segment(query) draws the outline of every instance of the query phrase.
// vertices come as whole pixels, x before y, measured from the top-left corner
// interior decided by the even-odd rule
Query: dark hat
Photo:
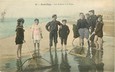
[[[65,19],[63,19],[62,22],[67,22],[67,20]]]
[[[93,10],[88,11],[94,13],[94,10]]]
[[[58,15],[55,14],[51,16],[53,17],[51,18],[53,18]]]
[[[84,14],[83,12],[80,12],[79,15]]]
[[[17,21],[19,24],[20,22],[24,23],[24,19],[23,18],[19,18]]]

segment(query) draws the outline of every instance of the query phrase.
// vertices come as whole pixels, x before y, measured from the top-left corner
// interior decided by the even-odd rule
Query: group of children
[[[61,40],[61,44],[62,46],[61,45],[63,51],[63,43],[65,45],[64,49],[65,47],[65,50],[67,50],[66,47],[67,43],[67,39],[70,32],[69,27],[66,25],[67,21],[66,19],[62,20],[62,22],[61,24],[58,20],[57,22],[57,16],[55,13],[52,17],[52,21],[48,22],[46,25],[46,30],[49,31],[49,38],[50,42],[49,47],[50,45],[50,51],[53,44],[53,40],[54,41],[55,51],[56,49],[57,43],[58,33],[59,31],[59,36]],[[58,24],[60,27],[58,31]]]
[[[85,19],[85,15],[82,13],[79,14],[80,18],[77,22],[77,25],[73,27],[75,27],[74,32],[74,38],[75,38],[79,37],[80,41],[79,45],[82,46],[84,45],[84,38],[86,38],[88,42],[88,46],[92,45],[90,44],[88,38],[89,40],[89,35],[92,34],[90,35],[95,35],[93,39],[90,40],[90,41],[95,43],[97,49],[102,48],[102,42],[103,32],[102,30],[103,26],[103,22],[102,15],[97,16],[95,15],[94,14],[94,10],[92,10],[88,12],[90,13],[88,14],[86,14],[86,18]],[[67,21],[66,19],[62,20],[62,23],[58,21],[57,20],[57,16],[55,13],[52,17],[52,21],[48,22],[45,27],[46,27],[46,29],[49,33],[49,42],[50,40],[49,45],[50,49],[49,49],[51,52],[51,48],[53,45],[53,41],[54,43],[55,49],[56,51],[57,42],[58,44],[57,37],[58,39],[58,34],[59,32],[60,41],[61,39],[62,51],[63,49],[67,50],[66,48],[68,36],[70,32],[70,30],[68,26],[66,25]],[[17,47],[18,45],[17,53],[17,57],[19,58],[21,57],[21,53],[22,45],[25,41],[24,40],[24,30],[23,28],[24,20],[25,19],[21,18],[17,20],[16,34],[16,38],[15,40]],[[39,25],[39,19],[36,18],[34,21],[34,23],[31,28],[32,32],[32,37],[34,45],[34,53],[37,53],[37,47],[38,49],[38,55],[40,55],[39,48],[40,44],[40,40],[43,38],[42,33],[42,31]],[[60,26],[60,28],[57,27]],[[62,46],[65,45],[65,47]]]
[[[50,51],[53,44],[53,40],[54,41],[55,47],[56,50],[56,46],[58,41],[57,42],[58,34],[58,25],[60,25],[59,32],[59,36],[61,40],[61,44],[63,48],[63,44],[64,44],[66,48],[67,42],[67,38],[69,34],[70,31],[68,26],[66,25],[67,21],[67,20],[64,19],[64,21],[63,19],[61,24],[60,22],[55,19],[57,19],[57,15],[54,15],[52,16],[53,20],[51,22],[47,23],[46,27],[46,31],[47,29],[50,33],[49,32],[50,45],[49,43],[50,49]],[[36,18],[34,21],[34,23],[31,28],[32,33],[32,37],[34,45],[34,53],[38,54],[38,56],[40,56],[40,52],[38,51],[40,51],[39,46],[40,48],[40,40],[44,37],[42,35],[42,31],[39,25],[39,19]],[[24,19],[23,18],[19,18],[17,21],[16,34],[15,42],[18,47],[17,52],[17,58],[21,58],[22,43],[23,44],[25,42],[24,37],[24,28],[23,30]]]
[[[80,18],[78,20],[76,25],[72,25],[75,27],[73,27],[74,37],[75,38],[79,37],[79,44],[82,48],[84,45],[84,38],[86,38],[87,42],[88,48],[93,47],[96,49],[100,50],[101,48],[102,50],[102,45],[103,41],[102,36],[103,38],[103,24],[104,26],[103,20],[103,16],[101,15],[97,15],[96,17],[94,10],[90,10],[89,13],[88,12],[85,16],[84,13],[80,13],[79,16]]]

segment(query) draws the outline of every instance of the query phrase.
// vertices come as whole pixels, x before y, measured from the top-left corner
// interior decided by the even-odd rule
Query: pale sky
[[[48,17],[52,15],[52,14],[56,14],[60,16],[68,16],[73,15],[80,12],[85,12],[85,13],[92,9],[96,10],[94,11],[99,10],[103,10],[101,11],[108,10],[112,10],[113,8],[113,6],[114,0],[0,0],[0,12],[3,12],[1,11],[6,10],[7,14],[6,12],[6,17],[45,17],[49,16]],[[51,5],[39,5],[41,4],[53,4]],[[55,4],[66,4],[64,5],[53,5]]]

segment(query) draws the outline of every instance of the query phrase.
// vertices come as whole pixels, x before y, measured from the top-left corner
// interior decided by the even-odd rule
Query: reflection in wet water
[[[73,48],[70,52],[68,51],[58,51],[60,50],[50,51],[48,52],[43,55],[43,58],[34,58],[33,60],[33,58],[27,61],[27,64],[25,68],[23,67],[25,66],[22,66],[24,61],[21,59],[17,59],[17,63],[16,64],[17,68],[17,72],[104,72],[103,54],[103,50],[97,50],[92,48],[92,50],[88,49],[86,54],[86,50],[85,48],[75,47],[77,48]],[[11,67],[11,64],[10,63],[6,63],[5,66],[6,69],[11,69],[8,67]],[[9,72],[11,72],[10,70]],[[47,61],[48,60],[50,61]]]
[[[43,71],[48,72],[74,72],[76,71],[75,68],[79,70],[76,72],[104,72],[104,64],[102,59],[103,57],[103,52],[102,50],[98,50],[94,49],[90,50],[88,49],[86,54],[85,51],[87,49],[82,48],[84,49],[76,48],[75,48],[71,51],[70,52],[74,53],[71,55],[67,52],[69,51],[57,51],[58,50],[53,51],[49,51],[48,54],[46,53],[47,58],[46,59],[50,58],[49,59],[51,64],[51,67],[45,69],[41,69],[38,67],[36,67],[37,69],[32,70],[34,69],[29,69],[29,72],[31,71],[30,70],[32,71],[31,72],[45,72]],[[17,68],[19,72],[22,70],[21,66],[20,66],[22,63],[20,58],[18,61],[17,59]],[[35,62],[35,64],[34,65],[40,66],[40,62],[42,64],[44,64],[39,61],[39,60],[37,61],[32,61],[32,63]],[[30,68],[34,68],[34,66],[33,66]],[[28,66],[32,65],[34,64],[31,64]],[[75,70],[70,70],[73,69]],[[49,53],[49,57],[48,55]],[[90,52],[91,51],[93,52]],[[76,55],[73,55],[74,54]],[[74,64],[76,65],[73,65]]]
[[[103,72],[104,70],[104,64],[102,58],[103,60],[103,51],[99,50],[95,50],[95,53],[93,57],[92,58],[94,61],[96,65],[97,72]]]
[[[22,67],[22,59],[20,58],[19,60],[18,58],[16,64],[17,68],[17,72],[21,72],[23,70]]]
[[[69,65],[68,60],[67,52],[65,50],[65,54],[64,51],[61,51],[61,58],[59,63],[58,59],[59,61],[58,57],[57,50],[55,50],[55,55],[54,56],[55,56],[53,60],[53,56],[52,51],[50,51],[50,59],[53,66],[51,70],[48,72],[70,72],[70,70],[71,66]]]
[[[70,69],[71,67],[68,62],[68,56],[66,51],[65,50],[65,55],[63,54],[63,50],[61,53],[61,60],[60,69],[61,71],[59,72],[71,72]]]
[[[102,59],[103,58],[103,51],[101,50],[92,49],[92,52],[90,52],[90,50],[88,48],[87,57],[85,57],[83,58],[83,57],[82,58],[79,58],[78,62],[79,62],[79,65],[78,67],[80,72],[103,72],[104,71],[104,64]],[[93,56],[91,57],[91,55]],[[92,54],[91,54],[92,53]]]

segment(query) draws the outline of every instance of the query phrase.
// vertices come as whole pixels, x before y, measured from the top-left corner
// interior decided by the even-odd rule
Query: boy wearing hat
[[[57,20],[57,15],[55,13],[52,17],[52,21],[48,22],[46,25],[46,29],[49,33],[50,45],[49,43],[50,49],[51,50],[52,45],[53,47],[53,42],[54,40],[55,48],[56,51],[57,40],[58,36],[57,30],[58,32],[58,25],[63,25],[58,21]]]
[[[94,10],[90,10],[89,13],[90,15],[89,20],[89,24],[90,34],[92,34],[91,38],[90,37],[91,43],[90,47],[91,45],[91,47],[95,47],[94,42],[94,36],[96,36],[91,33],[93,33],[96,25],[97,17],[95,14],[95,11]]]
[[[59,36],[61,40],[62,49],[63,51],[63,43],[65,45],[65,49],[66,51],[67,39],[70,32],[69,27],[66,25],[67,21],[68,20],[62,20],[62,24],[64,24],[60,27],[59,32]]]
[[[89,24],[90,22],[91,34],[93,32],[96,24],[97,16],[95,15],[95,11],[94,10],[90,10],[89,12],[90,16],[90,20]]]

